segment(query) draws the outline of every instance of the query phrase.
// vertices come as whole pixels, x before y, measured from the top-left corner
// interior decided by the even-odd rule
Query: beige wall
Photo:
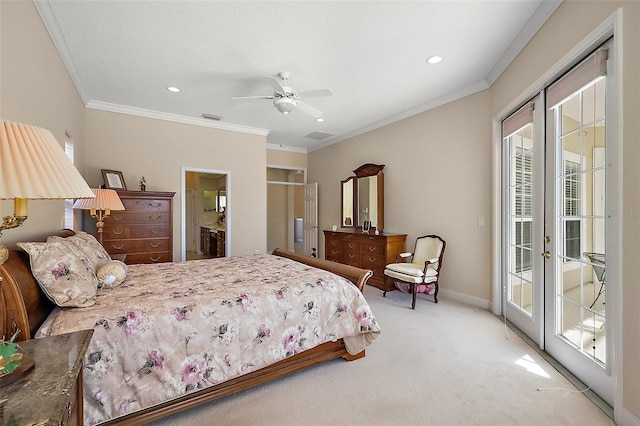
[[[36,10],[30,1],[0,1],[0,110],[2,119],[34,125],[50,130],[60,144],[64,147],[65,131],[71,136],[76,148],[76,166],[82,173],[84,169],[84,107],[60,58]],[[8,245],[60,229],[64,216],[64,203],[60,201],[29,201],[29,218],[21,228],[7,231],[3,234],[1,242]],[[3,200],[0,204],[0,212],[2,216],[13,213],[13,202]]]
[[[232,199],[232,255],[266,250],[266,163],[309,168],[308,182],[319,182],[320,230],[339,224],[340,180],[352,175],[352,170],[366,162],[385,164],[385,231],[408,233],[408,250],[417,236],[432,232],[442,235],[448,243],[442,278],[443,293],[459,294],[479,302],[491,300],[491,119],[523,92],[618,7],[623,7],[624,48],[622,137],[623,155],[623,211],[631,212],[622,216],[623,353],[624,359],[623,405],[635,418],[640,418],[640,312],[635,305],[640,298],[640,216],[640,194],[636,188],[640,179],[640,146],[636,138],[640,131],[640,49],[640,3],[609,1],[580,2],[565,1],[492,88],[307,155],[267,149],[263,137],[85,109],[31,1],[0,2],[0,110],[2,118],[47,127],[62,143],[66,129],[76,143],[77,165],[92,186],[102,183],[100,168],[123,170],[127,184],[134,190],[141,175],[147,178],[148,190],[176,191],[174,229],[174,257],[179,258],[180,212],[180,167],[231,170]],[[62,202],[36,201],[30,203],[30,217],[23,228],[4,232],[3,244],[21,240],[60,228],[63,211]],[[11,213],[11,203],[1,202],[2,214]],[[486,227],[478,227],[478,218],[484,218]],[[320,248],[323,255],[322,233]]]
[[[622,32],[615,34],[616,39],[622,40],[622,70],[621,93],[623,93],[620,138],[618,142],[622,149],[622,213],[618,215],[621,220],[622,270],[622,315],[623,327],[621,331],[623,351],[623,408],[640,420],[640,366],[637,361],[640,357],[640,316],[637,304],[640,299],[640,263],[638,259],[640,247],[640,194],[637,188],[640,181],[640,146],[638,142],[640,109],[640,2],[600,1],[587,2],[565,1],[515,60],[491,88],[491,109],[492,117],[505,109],[515,99],[522,96],[530,86],[593,31],[619,7],[623,12]],[[620,421],[622,413],[617,413],[616,419]],[[607,286],[615,285],[608,280]]]
[[[266,137],[109,112],[87,109],[85,115],[87,147],[86,152],[86,178],[90,185],[95,186],[102,183],[101,169],[121,170],[128,187],[135,190],[141,176],[145,176],[147,183],[147,191],[169,191],[176,192],[174,199],[174,259],[180,259],[181,211],[181,167],[229,171],[227,178],[228,201],[227,232],[231,239],[230,256],[266,252],[266,181],[265,177],[266,161]]]
[[[314,152],[309,154],[309,182],[319,182],[319,225],[321,230],[340,224],[340,181],[352,175],[354,170],[364,163],[385,164],[385,233],[408,233],[406,250],[412,251],[417,236],[434,233],[443,237],[447,243],[440,289],[444,292],[454,292],[472,298],[479,304],[488,306],[491,295],[490,279],[491,255],[490,251],[491,181],[491,152],[489,143],[491,134],[488,90],[462,99]],[[320,256],[324,258],[324,241],[321,233]],[[485,227],[478,227],[478,218],[484,218]]]

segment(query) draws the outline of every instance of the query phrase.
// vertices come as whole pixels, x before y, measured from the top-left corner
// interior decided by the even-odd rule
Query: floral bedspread
[[[358,353],[374,340],[380,330],[367,302],[355,286],[337,275],[274,255],[252,255],[174,263],[129,266],[126,280],[117,288],[98,290],[95,306],[81,308],[64,308],[49,329],[49,334],[60,334],[93,327],[94,333],[84,364],[84,423],[91,425],[160,403],[263,367],[325,342],[343,338],[350,353]]]

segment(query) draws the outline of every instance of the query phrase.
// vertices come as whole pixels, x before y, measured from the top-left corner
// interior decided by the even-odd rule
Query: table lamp
[[[50,131],[39,127],[1,120],[0,131],[0,200],[14,200],[14,214],[3,217],[0,226],[0,237],[3,231],[21,226],[28,217],[28,199],[52,199],[93,198],[94,194]],[[8,258],[8,252],[6,246],[0,244],[0,265]]]
[[[74,209],[90,210],[91,216],[96,219],[97,238],[101,245],[102,243],[102,236],[104,224],[104,219],[109,216],[111,210],[126,210],[116,191],[112,189],[91,189],[95,195],[95,198],[89,199],[78,199],[73,206]]]

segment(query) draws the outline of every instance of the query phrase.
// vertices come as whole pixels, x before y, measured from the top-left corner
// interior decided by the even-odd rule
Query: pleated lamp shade
[[[89,199],[78,199],[73,206],[74,209],[94,210],[103,210],[107,211],[112,210],[126,210],[116,191],[111,189],[90,189],[95,194],[95,198]]]
[[[33,126],[2,120],[0,131],[0,199],[54,199],[93,198],[94,194],[49,130]]]

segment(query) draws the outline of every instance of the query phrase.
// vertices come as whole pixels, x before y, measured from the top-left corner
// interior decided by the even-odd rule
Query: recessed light
[[[314,121],[319,122],[323,122],[326,120],[324,119],[325,118],[319,117]]]
[[[176,87],[172,86],[168,86],[170,87],[167,87],[167,91],[168,90],[171,92],[175,93],[179,93],[180,91],[180,89]]]
[[[432,56],[427,59],[427,63],[432,64],[436,64],[441,62],[442,61],[442,57],[435,55],[436,56]]]

